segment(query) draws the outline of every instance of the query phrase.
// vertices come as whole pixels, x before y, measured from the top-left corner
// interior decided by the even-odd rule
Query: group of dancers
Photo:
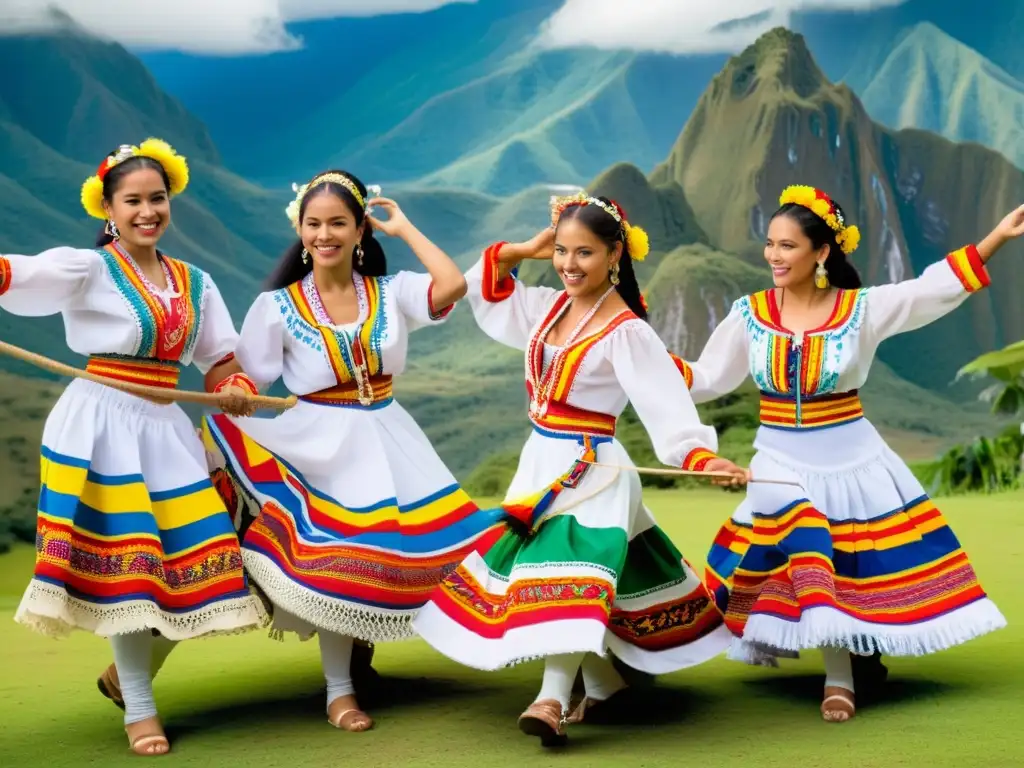
[[[990,234],[901,283],[865,288],[849,260],[860,236],[828,194],[809,187],[788,187],[769,225],[764,250],[775,287],[738,299],[695,362],[672,356],[651,326],[632,266],[649,252],[647,238],[615,201],[585,193],[552,199],[552,223],[526,243],[495,242],[466,275],[387,198],[376,197],[351,173],[330,169],[299,188],[287,214],[298,236],[237,330],[210,275],[157,249],[176,197],[188,186],[188,165],[166,142],[151,139],[112,152],[81,189],[85,211],[106,223],[94,249],[56,247],[35,256],[0,255],[0,309],[23,316],[64,315],[67,344],[101,380],[73,379],[47,418],[42,440],[35,570],[15,619],[50,635],[82,629],[110,639],[114,663],[99,679],[100,690],[122,707],[129,744],[137,755],[162,755],[170,750],[153,698],[153,677],[179,640],[265,628],[319,639],[330,725],[348,731],[366,731],[374,721],[357,703],[355,685],[380,642],[418,636],[454,661],[483,671],[543,658],[541,691],[519,718],[519,728],[546,746],[564,743],[566,728],[625,693],[630,669],[655,676],[694,666],[722,654],[757,665],[821,648],[827,673],[820,714],[830,722],[855,715],[855,680],[884,680],[881,656],[914,656],[940,651],[1006,625],[950,529],[920,484],[864,416],[857,392],[883,339],[934,322],[990,283],[985,264],[1006,242],[1024,233],[1024,206],[1009,214]],[[442,323],[464,297],[485,335],[524,352],[531,431],[505,499],[497,508],[481,508],[468,497],[391,390],[405,368],[411,332]],[[746,484],[745,497],[713,541],[702,580],[645,507],[638,473],[615,436],[617,416],[631,403],[663,464],[709,474],[717,484]],[[761,422],[749,471],[716,454],[717,437],[694,407],[738,388],[749,375],[761,391]],[[174,401],[180,370],[192,362],[223,412],[204,417],[200,434]],[[298,400],[274,418],[254,417],[253,397],[279,379]],[[376,232],[404,240],[425,270],[390,273]],[[549,261],[564,287],[527,286],[516,274],[524,260]],[[124,383],[161,388],[167,398],[123,392]],[[570,702],[579,674],[585,696]]]

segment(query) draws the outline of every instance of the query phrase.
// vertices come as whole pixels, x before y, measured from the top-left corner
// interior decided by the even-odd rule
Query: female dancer
[[[738,300],[690,369],[692,396],[697,403],[717,398],[737,388],[749,373],[761,390],[761,420],[751,472],[798,482],[800,487],[754,484],[710,549],[706,580],[738,641],[734,651],[749,662],[773,664],[775,656],[821,647],[827,672],[821,713],[826,721],[841,722],[855,715],[851,654],[878,655],[920,655],[942,650],[1004,626],[1006,620],[986,596],[958,541],[916,478],[864,417],[857,391],[863,385],[879,343],[895,334],[919,328],[954,310],[971,293],[989,284],[985,264],[1004,243],[1024,233],[1024,206],[1008,216],[980,244],[959,249],[912,280],[865,289],[847,257],[858,246],[859,232],[825,193],[807,186],[785,189],[768,230],[765,253],[776,287]]]
[[[472,551],[492,544],[504,530],[496,512],[480,512],[453,478],[410,415],[392,398],[392,378],[404,370],[410,331],[442,322],[456,301],[465,294],[466,283],[457,266],[411,224],[393,200],[367,198],[367,188],[351,174],[329,170],[301,188],[288,213],[299,236],[270,282],[275,289],[259,296],[246,317],[236,354],[243,369],[265,386],[282,377],[287,388],[301,398],[297,406],[276,418],[231,420],[217,416],[205,420],[207,447],[261,512],[244,536],[243,553],[248,572],[273,604],[274,631],[294,631],[305,639],[317,632],[327,687],[327,713],[330,724],[348,731],[366,731],[373,723],[356,702],[350,668],[354,637],[373,642],[412,637],[411,618],[445,574]],[[387,276],[384,253],[372,230],[404,239],[429,273],[404,272]],[[379,206],[390,215],[385,221],[366,215],[368,205]]]
[[[111,639],[125,706],[125,726],[133,752],[144,755],[165,754],[169,747],[154,705],[150,667],[155,630],[171,641],[265,625],[266,613],[248,587],[232,522],[209,478],[203,447],[185,413],[178,406],[146,399],[78,378],[67,387],[46,421],[43,432],[35,572],[14,618],[44,633],[62,635],[77,627]],[[162,141],[150,139],[137,146],[123,146],[110,154],[83,187],[81,200],[88,214],[107,221],[95,251],[58,247],[36,256],[0,256],[0,309],[24,316],[63,314],[69,348],[89,357],[87,370],[113,379],[174,389],[182,367],[192,362],[206,374],[207,388],[222,391],[222,408],[243,413],[247,382],[231,359],[238,336],[217,288],[204,271],[158,252],[157,244],[170,221],[170,197],[183,191],[188,181],[187,163]]]
[[[631,261],[646,256],[647,238],[612,201],[582,194],[552,201],[552,227],[525,244],[493,244],[467,276],[471,305],[480,328],[495,340],[526,351],[526,377],[533,425],[503,507],[523,524],[523,530],[510,530],[484,557],[472,553],[444,582],[413,623],[418,633],[436,649],[460,663],[487,671],[536,657],[546,658],[541,692],[519,719],[520,729],[549,745],[562,743],[571,688],[581,664],[588,700],[605,700],[625,684],[603,656],[608,649],[632,668],[660,674],[704,662],[726,649],[729,636],[707,590],[643,505],[639,480],[623,447],[614,439],[617,416],[631,402],[648,431],[660,459],[673,467],[734,472],[733,483],[746,479],[745,471],[715,456],[715,430],[702,425],[672,359],[646,319]],[[523,259],[550,259],[566,290],[524,286],[511,272]]]

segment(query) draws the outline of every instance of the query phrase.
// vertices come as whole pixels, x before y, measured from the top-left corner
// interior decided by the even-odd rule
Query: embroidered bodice
[[[7,274],[0,282],[0,310],[26,316],[63,315],[68,346],[78,354],[130,357],[187,365],[194,362],[203,372],[232,352],[238,337],[223,299],[209,275],[193,265],[163,255],[161,260],[169,283],[166,290],[157,290],[144,276],[128,254],[115,244],[92,250],[58,247],[34,256],[12,255],[0,257],[0,275]]]

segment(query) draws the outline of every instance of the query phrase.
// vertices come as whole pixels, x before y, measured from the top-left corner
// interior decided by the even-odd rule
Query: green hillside
[[[894,131],[874,123],[849,87],[830,83],[816,64],[801,36],[777,28],[735,57],[710,84],[667,159],[649,176],[652,184],[678,183],[712,245],[760,264],[764,232],[781,190],[789,184],[810,184],[829,190],[862,231],[862,244],[852,260],[867,283],[896,282],[917,274],[949,251],[979,239],[1024,197],[1024,173],[996,152],[976,144],[955,143],[923,130]],[[993,288],[930,328],[894,339],[882,347],[881,356],[900,375],[930,390],[945,390],[965,360],[1024,335],[1024,312],[1015,287],[1024,279],[1024,246],[1015,242],[991,265]]]
[[[976,142],[999,151],[1019,167],[1024,167],[1024,84],[997,67],[981,55],[931,24],[924,23],[910,29],[866,83],[850,82],[873,119],[892,128],[914,128],[931,131],[954,141]]]

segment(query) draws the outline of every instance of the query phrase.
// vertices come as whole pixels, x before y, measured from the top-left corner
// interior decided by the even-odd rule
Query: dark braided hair
[[[617,243],[622,243],[623,249],[619,264],[619,282],[615,287],[621,297],[631,311],[641,319],[647,320],[647,310],[643,302],[625,235],[625,229],[622,223],[627,220],[624,212],[618,204],[604,196],[596,199],[619,212],[622,222],[618,221],[602,207],[597,205],[572,205],[564,210],[559,217],[559,223],[566,220],[575,219],[584,225],[610,249],[614,248]]]

